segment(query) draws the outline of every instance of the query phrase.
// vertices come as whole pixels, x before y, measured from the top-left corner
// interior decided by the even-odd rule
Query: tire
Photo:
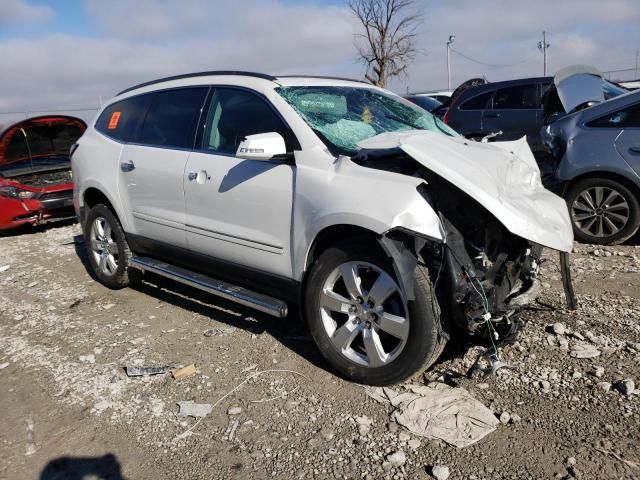
[[[97,279],[104,285],[112,289],[120,289],[139,282],[143,276],[141,271],[128,267],[128,261],[131,256],[130,249],[119,221],[110,208],[103,204],[97,204],[89,210],[83,227],[86,248],[90,264]]]
[[[429,367],[441,354],[446,342],[442,336],[439,320],[440,313],[427,269],[419,265],[414,272],[414,286],[415,300],[407,302],[403,301],[405,294],[397,281],[390,259],[376,249],[363,247],[355,242],[343,242],[324,251],[315,262],[306,283],[304,312],[312,337],[325,359],[344,377],[355,382],[372,385],[391,385],[405,380]],[[347,277],[361,279],[361,288],[347,288],[343,272],[358,272],[354,275],[347,273]],[[376,352],[382,346],[382,354],[369,355],[370,351]],[[361,303],[357,301],[358,293],[362,294]]]
[[[618,181],[606,178],[589,178],[578,181],[570,187],[565,196],[571,219],[575,238],[582,243],[605,245],[613,245],[621,243],[629,239],[637,232],[640,225],[640,209],[637,196],[627,187]]]

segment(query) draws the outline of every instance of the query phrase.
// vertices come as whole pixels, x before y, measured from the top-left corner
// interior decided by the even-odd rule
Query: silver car
[[[599,74],[586,68],[572,67],[558,73],[554,79],[559,99],[568,114],[563,116],[551,115],[551,123],[542,129],[543,140],[554,156],[554,178],[569,207],[575,238],[585,243],[600,244],[615,244],[624,242],[636,233],[640,225],[640,92],[632,92],[604,101]]]

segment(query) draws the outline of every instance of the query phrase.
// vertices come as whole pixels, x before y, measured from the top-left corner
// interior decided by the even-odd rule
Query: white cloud
[[[353,35],[358,26],[345,6],[325,6],[308,2],[296,5],[278,0],[181,0],[141,0],[134,2],[126,0],[85,0],[91,25],[78,26],[78,31],[92,29],[92,36],[68,33],[0,40],[0,56],[5,67],[0,79],[0,111],[96,106],[100,95],[105,100],[121,89],[136,83],[172,74],[215,69],[242,69],[277,74],[303,73],[362,77],[362,67],[356,62]],[[550,73],[570,63],[591,63],[604,70],[634,65],[636,45],[640,46],[640,33],[636,27],[640,16],[637,0],[612,0],[604,2],[594,0],[517,2],[502,0],[456,0],[435,2],[424,0],[421,4],[425,20],[419,43],[421,53],[412,64],[408,77],[395,80],[390,86],[398,91],[437,88],[446,85],[446,40],[449,34],[456,34],[455,49],[489,64],[518,64],[507,68],[490,68],[468,61],[454,53],[452,57],[454,84],[475,76],[485,75],[491,80],[542,75],[542,57],[536,47],[542,29],[548,30]],[[16,0],[0,0],[0,20],[9,3],[34,8]]]
[[[7,24],[11,22],[36,22],[51,19],[54,15],[53,10],[47,6],[35,6],[29,5],[25,0],[2,0],[0,3],[0,25]]]

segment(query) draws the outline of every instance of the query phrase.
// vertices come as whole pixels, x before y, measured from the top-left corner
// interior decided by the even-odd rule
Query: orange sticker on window
[[[116,129],[121,115],[121,111],[114,111],[111,116],[108,126],[108,129],[113,130],[111,129]]]

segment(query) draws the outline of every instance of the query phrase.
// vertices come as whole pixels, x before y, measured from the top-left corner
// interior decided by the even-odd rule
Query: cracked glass
[[[278,92],[296,111],[335,155],[354,155],[359,149],[357,143],[382,133],[415,130],[428,130],[451,136],[459,135],[436,117],[406,100],[371,88],[327,86],[279,87]]]

